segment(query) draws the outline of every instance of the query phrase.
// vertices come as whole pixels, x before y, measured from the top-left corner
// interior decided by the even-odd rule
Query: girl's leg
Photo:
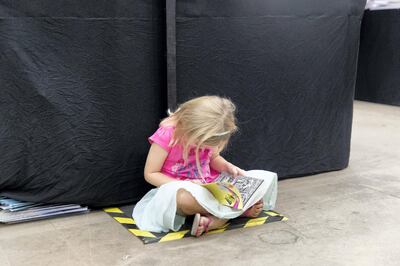
[[[177,214],[184,216],[193,215],[199,212],[201,216],[198,230],[200,235],[206,230],[205,226],[208,222],[208,219],[211,219],[211,223],[209,223],[208,229],[210,230],[218,228],[224,225],[228,221],[225,219],[220,219],[208,213],[196,200],[192,195],[192,194],[184,189],[179,189],[177,193],[176,199],[177,203]]]
[[[209,214],[196,200],[192,195],[192,194],[184,189],[179,189],[176,196],[177,206],[177,213],[180,215],[184,216],[193,215],[197,213],[199,213],[203,215],[207,215]]]

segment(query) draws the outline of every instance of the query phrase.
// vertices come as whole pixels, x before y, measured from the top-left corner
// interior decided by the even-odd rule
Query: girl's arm
[[[158,187],[164,184],[173,181],[177,180],[160,172],[166,158],[167,158],[168,154],[162,147],[157,144],[153,143],[150,148],[146,161],[144,172],[144,176],[146,181],[154,186]]]
[[[229,162],[222,157],[218,152],[216,155],[215,153],[211,159],[210,164],[210,165],[213,169],[219,172],[227,172],[231,174],[236,177],[236,176],[241,175],[245,175],[245,171]]]

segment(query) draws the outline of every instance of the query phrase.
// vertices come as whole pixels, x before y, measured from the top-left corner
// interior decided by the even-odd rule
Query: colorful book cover
[[[219,202],[224,205],[230,207],[237,209],[243,209],[243,200],[240,193],[237,188],[233,185],[229,183],[225,183],[213,182],[215,183],[204,184],[203,186],[208,189]]]
[[[203,186],[208,189],[219,202],[224,205],[237,209],[241,210],[246,204],[257,190],[263,182],[263,180],[258,178],[247,176],[240,176],[234,177],[226,173],[221,173],[213,182],[208,184],[204,184]]]

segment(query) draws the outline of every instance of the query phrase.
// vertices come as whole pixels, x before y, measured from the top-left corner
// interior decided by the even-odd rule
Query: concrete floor
[[[289,218],[287,222],[278,222],[243,230],[239,229],[198,239],[191,238],[159,244],[144,245],[103,212],[93,212],[86,215],[35,222],[11,226],[0,226],[0,266],[39,265],[197,265],[377,265],[400,265],[400,107],[388,106],[355,101],[354,120],[350,166],[345,170],[301,178],[280,181],[277,210]]]

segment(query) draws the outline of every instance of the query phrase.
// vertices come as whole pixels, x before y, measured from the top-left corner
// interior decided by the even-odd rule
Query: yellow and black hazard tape
[[[134,205],[127,205],[129,206],[106,208],[103,210],[110,215],[116,221],[125,227],[130,232],[142,240],[144,244],[170,241],[179,239],[190,236],[191,224],[190,220],[182,226],[181,230],[176,232],[158,233],[141,230],[137,227],[134,220],[131,216]],[[221,228],[210,231],[206,234],[214,234],[237,228],[246,228],[264,224],[279,221],[285,221],[289,219],[274,211],[270,210],[271,211],[264,211],[256,218],[239,217],[231,220]]]

